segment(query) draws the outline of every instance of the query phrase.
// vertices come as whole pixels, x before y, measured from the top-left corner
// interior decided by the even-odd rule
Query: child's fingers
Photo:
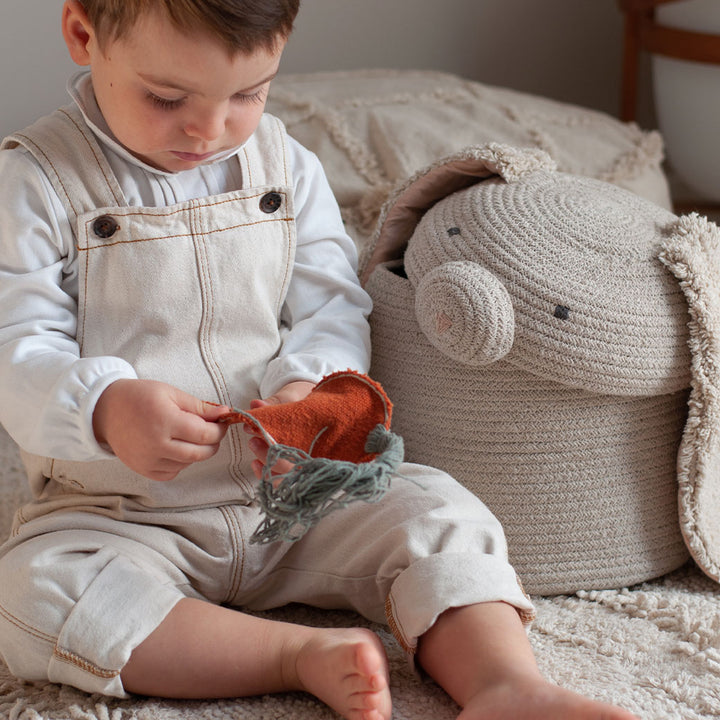
[[[146,469],[144,473],[147,477],[153,480],[165,482],[173,480],[179,473],[194,462],[201,461],[208,458],[218,450],[216,446],[213,450],[208,446],[189,446],[184,443],[182,448],[176,451],[170,450],[176,456],[172,457],[164,457],[154,461],[151,466]]]
[[[196,462],[201,462],[210,458],[219,450],[219,443],[209,444],[200,444],[176,440],[173,440],[168,447],[164,459],[166,462],[186,466]]]
[[[254,460],[251,464],[252,471],[258,480],[261,480],[264,468],[264,465],[258,460]]]
[[[202,446],[207,445],[217,445],[224,437],[228,429],[228,424],[210,421],[192,413],[186,412],[176,418],[171,434],[173,440]]]
[[[231,408],[225,405],[221,405],[206,401],[201,401],[198,410],[197,415],[209,422],[216,422],[221,417],[231,412]]]
[[[250,435],[261,438],[263,437],[262,431],[255,424],[247,423],[243,423],[242,427],[243,427],[244,432]]]
[[[255,454],[257,459],[253,464],[258,463],[259,465],[260,474],[253,468],[256,475],[260,478],[264,468],[267,463],[268,445],[266,441],[260,437],[254,436],[249,441],[250,450]],[[284,460],[279,460],[271,469],[273,475],[284,475],[292,470],[293,465],[290,461]]]
[[[253,435],[249,441],[249,447],[259,462],[264,466],[267,460],[268,446],[267,442],[257,435]]]

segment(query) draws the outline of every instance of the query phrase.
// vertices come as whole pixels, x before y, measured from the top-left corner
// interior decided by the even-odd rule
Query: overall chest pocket
[[[163,380],[202,397],[241,401],[246,392],[253,393],[258,373],[279,348],[279,315],[287,290],[295,249],[295,228],[290,199],[285,187],[244,190],[162,208],[107,208],[81,216],[78,225],[80,278],[78,336],[82,356],[115,355],[130,362],[141,377]]]

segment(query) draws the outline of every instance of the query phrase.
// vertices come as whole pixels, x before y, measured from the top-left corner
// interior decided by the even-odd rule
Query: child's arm
[[[372,304],[368,294],[360,287],[357,277],[357,253],[353,242],[345,230],[336,201],[317,157],[291,140],[290,145],[294,182],[294,204],[296,216],[297,243],[291,280],[281,314],[283,342],[277,357],[270,362],[260,388],[262,397],[267,398],[292,381],[303,380],[315,382],[334,372],[351,369],[367,373],[370,357],[370,334],[367,320]]]
[[[205,460],[215,454],[227,429],[227,424],[215,422],[219,416],[228,412],[229,408],[202,401],[170,385],[152,380],[118,380],[110,385],[99,398],[93,416],[93,428],[98,442],[107,444],[119,459],[136,472],[151,479],[161,481],[171,480],[184,468],[195,462]]]
[[[0,422],[23,449],[34,454],[72,460],[105,460],[110,454],[96,442],[92,428],[92,413],[96,400],[106,387],[114,380],[137,377],[131,365],[118,357],[80,357],[80,349],[76,340],[78,282],[77,277],[77,252],[72,231],[59,199],[37,164],[24,150],[0,151]]]
[[[138,473],[157,479],[169,479],[188,463],[212,455],[227,428],[212,421],[227,408],[215,408],[164,384],[140,382],[131,364],[118,357],[82,357],[76,340],[78,287],[77,254],[73,234],[60,201],[35,161],[24,150],[0,151],[0,421],[22,449],[38,455],[81,461],[110,458],[110,449]]]

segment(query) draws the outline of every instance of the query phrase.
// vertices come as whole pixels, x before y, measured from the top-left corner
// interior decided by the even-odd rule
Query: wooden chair
[[[625,19],[621,98],[621,119],[628,121],[634,120],[636,116],[638,77],[640,56],[643,51],[677,59],[707,63],[720,64],[720,35],[685,30],[664,26],[655,21],[655,8],[662,4],[686,0],[617,0]]]

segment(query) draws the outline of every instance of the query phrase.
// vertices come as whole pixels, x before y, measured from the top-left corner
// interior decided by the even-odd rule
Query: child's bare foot
[[[547,720],[561,718],[565,720],[639,720],[634,714],[608,704],[597,702],[560,687],[554,685],[541,678],[529,683],[524,682],[519,686],[514,683],[492,686],[471,699],[460,714],[457,720],[505,720],[509,718],[516,720]]]
[[[298,652],[295,670],[301,688],[320,699],[348,720],[391,720],[391,705],[388,664],[383,646],[376,634],[365,628],[319,630],[312,634]]]

